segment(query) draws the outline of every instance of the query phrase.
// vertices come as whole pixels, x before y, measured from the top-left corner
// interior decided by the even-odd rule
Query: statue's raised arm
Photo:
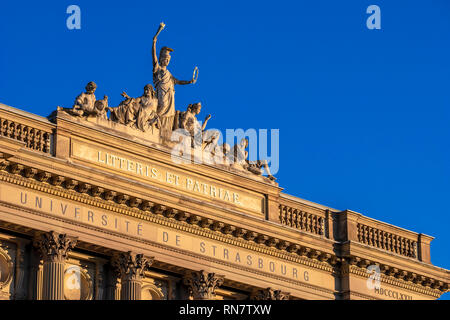
[[[171,54],[174,50],[168,47],[164,46],[160,49],[159,57],[157,56],[156,49],[156,44],[158,36],[165,26],[165,24],[161,23],[156,34],[153,38],[152,54],[153,66],[153,81],[158,101],[158,105],[157,112],[161,120],[161,135],[170,137],[172,131],[175,114],[175,85],[185,85],[195,83],[198,76],[198,68],[194,69],[192,80],[179,80],[171,74],[167,67],[171,60]]]
[[[158,59],[156,51],[156,46],[157,38],[161,31],[165,28],[165,24],[162,22],[160,24],[157,32],[153,38],[152,53],[153,65],[153,69],[158,63]]]

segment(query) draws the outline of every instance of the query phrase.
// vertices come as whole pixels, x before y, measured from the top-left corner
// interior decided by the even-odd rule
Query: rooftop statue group
[[[196,66],[191,80],[177,80],[167,68],[171,59],[170,53],[175,50],[165,46],[161,48],[158,60],[156,49],[157,38],[165,26],[162,22],[153,38],[152,52],[153,68],[153,85],[149,84],[145,85],[143,95],[137,98],[133,98],[123,91],[120,95],[125,99],[116,107],[108,106],[108,96],[96,101],[95,93],[97,86],[94,82],[90,82],[85,86],[86,91],[80,94],[75,100],[73,107],[68,109],[58,107],[58,110],[62,110],[73,116],[89,118],[95,118],[107,120],[145,132],[153,133],[158,130],[161,137],[169,138],[174,130],[184,129],[191,138],[193,147],[195,138],[200,139],[201,149],[218,163],[249,171],[260,176],[264,167],[270,180],[275,180],[270,171],[266,161],[260,161],[252,162],[247,159],[249,153],[245,150],[248,146],[248,139],[243,139],[240,144],[234,146],[232,151],[229,144],[217,145],[219,131],[204,130],[211,115],[207,116],[201,125],[197,118],[202,106],[200,102],[189,105],[186,111],[180,112],[175,109],[175,85],[195,84],[198,78],[198,70]],[[108,120],[108,111],[110,115]]]

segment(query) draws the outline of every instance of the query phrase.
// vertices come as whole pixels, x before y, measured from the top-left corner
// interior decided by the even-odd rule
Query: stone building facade
[[[449,289],[450,271],[431,265],[430,253],[431,236],[402,229],[349,210],[341,211],[285,194],[277,183],[261,176],[238,172],[204,164],[174,164],[169,149],[155,141],[146,141],[142,134],[124,126],[109,124],[100,119],[81,119],[59,112],[51,120],[0,104],[0,299],[98,300],[175,299],[259,300],[310,299],[388,299],[399,300],[436,299]]]

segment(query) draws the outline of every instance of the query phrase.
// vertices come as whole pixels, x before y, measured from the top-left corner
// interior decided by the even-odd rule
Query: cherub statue
[[[75,100],[73,107],[69,110],[65,109],[70,113],[79,116],[95,116],[103,119],[107,119],[107,112],[108,98],[105,94],[104,99],[100,100],[96,100],[95,93],[97,86],[94,82],[90,82],[85,87],[86,91],[80,94]]]

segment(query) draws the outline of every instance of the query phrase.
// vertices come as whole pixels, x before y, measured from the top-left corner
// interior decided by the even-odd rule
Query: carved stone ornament
[[[12,279],[13,271],[13,262],[10,256],[6,250],[0,245],[0,291],[4,289],[4,288],[8,286]]]
[[[246,149],[249,145],[248,139],[244,138],[241,142],[233,147],[233,152],[231,156],[232,168],[240,170],[246,170],[256,175],[262,175],[262,168],[264,168],[267,174],[269,179],[273,181],[276,179],[271,173],[268,164],[267,160],[263,160],[251,161],[248,160],[248,152]]]
[[[90,81],[85,87],[86,91],[77,96],[73,105],[72,109],[65,109],[65,111],[74,116],[85,117],[96,117],[104,119],[107,119],[108,101],[108,97],[104,95],[104,99],[100,100],[96,100],[95,93],[97,86],[94,82]],[[64,110],[62,108],[58,108],[58,110]]]
[[[166,298],[164,292],[165,291],[167,291],[167,286],[168,285],[157,282],[153,283],[151,283],[145,284],[142,288],[141,300],[165,300]]]
[[[87,270],[79,266],[75,265],[71,265],[65,270],[64,275],[64,298],[67,300],[92,300],[93,294],[93,287],[92,280]]]
[[[266,289],[258,290],[252,294],[252,300],[289,300],[289,293],[283,292],[280,290],[275,290],[270,287]]]
[[[57,233],[53,231],[49,231],[51,232],[41,234],[35,242],[35,245],[39,250],[43,260],[51,262],[62,262],[66,260],[70,251],[74,248],[77,242],[77,238],[68,236],[64,234]]]
[[[210,300],[215,298],[215,289],[223,284],[224,280],[224,276],[218,275],[214,273],[209,273],[203,270],[197,271],[188,272],[183,279],[183,283],[188,287],[190,295],[196,300]]]
[[[135,280],[139,281],[143,279],[145,275],[145,271],[149,269],[152,264],[154,260],[153,258],[148,258],[141,254],[137,254],[130,252],[124,252],[117,254],[113,257],[112,264],[120,278],[123,280]]]

